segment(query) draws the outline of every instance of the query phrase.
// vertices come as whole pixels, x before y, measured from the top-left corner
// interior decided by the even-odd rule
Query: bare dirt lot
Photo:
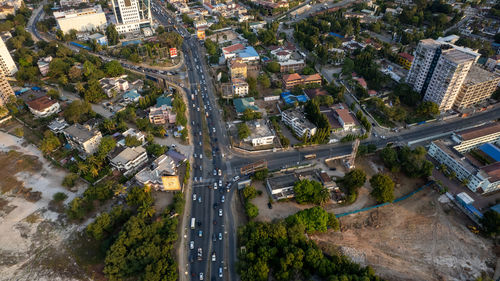
[[[491,242],[469,231],[466,226],[471,223],[468,219],[449,203],[440,203],[446,201],[435,191],[431,189],[425,189],[409,199],[396,204],[366,212],[340,218],[341,226],[341,231],[311,236],[327,252],[338,251],[350,257],[356,262],[372,266],[379,275],[389,280],[472,280],[484,272],[492,274],[496,260]]]
[[[0,131],[0,159],[2,163],[0,171],[2,190],[0,197],[0,273],[0,280],[77,280],[88,279],[68,253],[65,243],[66,239],[76,230],[76,226],[68,224],[60,219],[60,214],[48,209],[49,205],[55,193],[62,192],[68,196],[65,202],[71,201],[78,193],[74,193],[61,186],[62,179],[66,175],[65,171],[52,166],[49,162],[44,159],[37,148],[31,145],[26,145],[22,140]],[[83,187],[79,187],[79,193],[83,191]]]

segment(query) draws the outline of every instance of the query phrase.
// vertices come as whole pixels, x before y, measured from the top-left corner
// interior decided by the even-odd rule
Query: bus
[[[191,218],[191,229],[195,229],[195,218]]]
[[[306,154],[308,155],[304,155],[304,159],[309,160],[314,159],[316,158],[316,154]]]

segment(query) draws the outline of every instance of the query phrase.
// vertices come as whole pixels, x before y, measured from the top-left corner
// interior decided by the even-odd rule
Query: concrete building
[[[0,40],[0,68],[3,72],[5,76],[13,76],[18,70],[12,57],[7,48],[2,38],[2,40]]]
[[[230,61],[229,66],[230,75],[231,79],[236,78],[242,77],[246,79],[247,77],[247,64],[241,61],[243,60],[240,59],[234,59]]]
[[[296,72],[300,71],[305,67],[305,63],[304,60],[287,60],[289,61],[279,62],[280,68],[280,72],[282,73],[292,71]]]
[[[232,92],[233,96],[243,97],[247,95],[249,91],[249,86],[247,82],[242,79],[237,78],[233,78],[235,79],[232,79]]]
[[[149,0],[112,0],[112,6],[116,22],[116,28],[117,32],[121,34],[128,33],[139,33],[141,29],[151,27],[152,25],[151,4]]]
[[[489,98],[495,91],[497,87],[500,82],[500,76],[493,73],[489,71],[483,69],[475,65],[473,65],[467,75],[454,103],[454,107],[458,109],[462,109],[481,102]]]
[[[120,152],[115,156],[110,159],[110,164],[115,168],[121,171],[126,175],[130,174],[141,166],[148,161],[148,157],[146,151],[141,145],[137,147],[127,147],[123,149],[118,149]]]
[[[180,183],[178,179],[176,162],[170,156],[166,155],[161,155],[148,167],[144,168],[135,175],[135,179],[142,185],[146,185],[157,190],[168,191],[176,191],[180,190]]]
[[[255,105],[255,99],[252,97],[248,97],[244,98],[238,98],[233,100],[233,104],[238,115],[239,116],[243,114],[246,109],[250,109],[254,111],[258,111],[259,109],[259,107]]]
[[[345,108],[341,109],[335,109],[334,111],[337,119],[343,128],[344,130],[349,131],[353,130],[356,126],[357,125],[355,120],[348,108]]]
[[[264,120],[257,120],[253,121],[247,122],[247,126],[249,127],[251,133],[249,137],[243,140],[246,142],[249,142],[254,146],[272,145],[274,140],[275,136],[268,126]]]
[[[15,15],[15,7],[8,4],[3,4],[1,5],[0,6],[0,19],[2,19],[2,20],[7,18],[7,16],[11,15]]]
[[[493,164],[479,168],[474,166],[469,160],[457,151],[447,145],[444,141],[439,140],[431,143],[428,151],[429,155],[441,164],[445,165],[449,171],[453,171],[456,175],[457,179],[465,183],[466,186],[472,191],[480,193],[489,193],[500,189],[500,161]]]
[[[456,46],[448,43],[431,39],[425,39],[420,41],[415,52],[415,57],[406,80],[408,84],[412,85],[414,90],[424,95],[424,100],[433,102],[438,105],[440,110],[445,111],[451,109],[459,92],[467,74],[473,64],[479,58],[480,54],[470,49]]]
[[[222,49],[222,61],[226,61],[229,59],[236,58],[236,57],[240,58],[243,62],[258,61],[260,58],[258,54],[254,48],[250,46],[246,47],[239,43],[223,48]]]
[[[266,179],[266,187],[269,193],[274,200],[277,200],[293,198],[294,196],[293,188],[295,183],[298,179],[295,174],[287,174],[280,176],[270,177]]]
[[[53,14],[56,20],[59,29],[66,33],[73,29],[79,32],[83,32],[99,30],[104,30],[107,24],[106,16],[102,9],[100,5],[96,5],[92,7],[82,9],[61,11],[54,12]]]
[[[70,125],[62,118],[57,118],[49,123],[47,127],[49,128],[49,130],[56,134],[61,133],[63,129],[64,129]]]
[[[404,53],[399,53],[397,58],[397,62],[406,69],[409,70],[411,67],[414,58],[412,55],[402,52]]]
[[[7,103],[10,96],[14,96],[15,94],[6,78],[2,69],[0,67],[0,106],[4,106]]]
[[[97,130],[91,129],[89,126],[85,126],[77,123],[63,130],[63,133],[68,143],[72,148],[77,149],[80,153],[84,155],[88,155],[92,154],[96,152],[99,146],[102,136],[101,132]]]
[[[26,104],[28,107],[31,113],[37,118],[47,117],[60,111],[60,106],[58,102],[49,98],[48,96],[42,96],[42,97],[34,99],[30,101],[26,102]]]
[[[167,125],[171,126],[175,125],[176,121],[176,114],[173,112],[171,107],[164,105],[163,106],[157,107],[151,107],[148,116],[150,123],[157,125]]]
[[[126,91],[129,89],[129,84],[127,80],[120,78],[103,78],[99,80],[99,82],[106,95],[110,98],[121,92]]]
[[[476,148],[486,143],[500,143],[500,122],[495,122],[469,129],[454,133],[452,136],[452,138],[457,144],[452,147],[460,153],[464,153]]]
[[[72,7],[76,7],[80,5],[81,4],[85,4],[90,2],[87,0],[59,0],[61,7],[65,8]]]
[[[320,75],[316,73],[317,74],[307,75],[301,75],[297,73],[291,73],[293,74],[288,74],[283,76],[283,82],[285,89],[290,89],[296,86],[303,85],[313,84],[317,84],[321,85],[322,79]]]
[[[95,40],[96,43],[103,46],[108,45],[108,41],[106,36],[102,34],[98,33],[96,33],[89,36],[88,39],[92,41]]]
[[[53,59],[52,56],[48,56],[46,57],[40,58],[37,62],[38,67],[40,72],[42,76],[46,76],[48,74],[49,70],[50,63],[52,60]]]
[[[289,109],[282,112],[282,120],[287,126],[291,127],[293,131],[298,137],[302,138],[305,136],[310,137],[314,135],[317,131],[317,127],[313,124],[305,117],[303,113],[298,111],[295,109]]]

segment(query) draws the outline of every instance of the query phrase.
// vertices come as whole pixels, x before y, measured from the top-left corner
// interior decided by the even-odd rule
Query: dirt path
[[[496,259],[494,255],[491,241],[482,238],[470,232],[466,227],[469,222],[467,218],[448,203],[440,203],[436,192],[429,189],[416,194],[409,200],[393,205],[384,207],[368,212],[347,216],[340,219],[341,225],[341,232],[316,235],[312,237],[325,251],[340,251],[363,265],[371,265],[379,275],[389,280],[473,280],[483,271],[492,274]]]

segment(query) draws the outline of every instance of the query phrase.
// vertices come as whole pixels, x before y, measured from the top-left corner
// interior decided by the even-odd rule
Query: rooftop
[[[498,162],[500,161],[500,149],[496,146],[493,144],[489,143],[485,143],[478,148],[494,160]]]
[[[127,162],[135,160],[138,157],[146,152],[146,150],[141,146],[137,146],[139,147],[128,147],[123,150],[116,156],[112,159],[111,158],[111,162],[117,164],[119,163],[126,164]]]
[[[243,98],[234,99],[233,102],[233,103],[238,113],[242,113],[248,108],[249,108],[255,111],[258,111],[259,109],[255,104],[254,106],[255,100],[253,97],[247,97]]]
[[[311,99],[312,99],[318,96],[326,96],[330,94],[325,90],[321,88],[315,88],[313,89],[305,89],[304,91],[307,96]]]
[[[293,108],[284,111],[282,112],[289,116],[293,119],[297,119],[295,121],[300,123],[302,126],[302,127],[310,129],[316,128],[316,126],[305,117],[303,113]]]
[[[222,47],[223,53],[228,54],[234,52],[238,50],[241,50],[245,48],[242,44],[238,43],[239,44],[236,44],[223,48]]]
[[[475,60],[476,56],[473,55],[467,52],[464,52],[458,49],[454,48],[444,51],[443,50],[442,56],[447,58],[449,60],[457,64],[460,64]]]
[[[305,75],[301,77],[303,78],[305,82],[311,81],[315,81],[320,80],[322,79],[320,75],[321,74],[316,73],[316,74],[309,75]]]
[[[172,105],[172,98],[169,96],[161,95],[163,96],[158,97],[156,103],[156,107],[162,107],[164,105],[171,107]]]
[[[411,55],[407,53],[403,52],[398,54],[400,55],[399,56],[411,62],[414,60],[414,57]]]
[[[465,85],[470,86],[477,84],[482,83],[496,79],[500,80],[500,76],[492,72],[486,70],[482,68],[475,65],[473,65],[467,75],[464,82]]]
[[[461,131],[456,133],[456,135],[460,136],[463,141],[471,140],[480,137],[500,132],[500,122],[496,122],[488,124],[469,129]]]
[[[277,176],[268,178],[268,183],[271,189],[274,190],[280,189],[288,187],[292,187],[298,179],[296,175],[294,174],[284,174],[286,175]]]
[[[66,134],[82,143],[83,143],[93,138],[97,133],[96,131],[92,131],[88,128],[80,124],[77,123],[63,130]]]
[[[496,162],[496,163],[486,166],[481,169],[483,171],[490,177],[489,180],[491,182],[495,182],[500,181],[500,162]]]
[[[447,146],[445,142],[441,140],[437,140],[433,142],[436,145],[449,156],[451,157],[461,165],[468,171],[472,173],[476,170],[468,161],[467,159],[454,149]]]
[[[283,76],[283,80],[287,82],[289,81],[302,80],[302,77],[297,73],[291,73],[293,74],[288,74]]]
[[[169,156],[163,154],[155,160],[153,162],[150,166],[143,169],[135,175],[136,180],[143,184],[152,183],[158,184],[162,183],[162,176],[169,175],[175,175],[177,171],[176,172],[176,168],[175,161]]]
[[[342,120],[345,124],[355,124],[355,121],[348,109],[336,109],[335,111],[336,113]]]
[[[56,101],[52,100],[47,96],[44,96],[28,101],[25,103],[31,108],[37,111],[42,111],[48,108],[57,103]]]
[[[244,141],[248,140],[265,137],[271,136],[274,134],[273,133],[267,125],[265,121],[263,120],[258,120],[254,121],[246,122],[249,128],[251,133],[250,136]]]

